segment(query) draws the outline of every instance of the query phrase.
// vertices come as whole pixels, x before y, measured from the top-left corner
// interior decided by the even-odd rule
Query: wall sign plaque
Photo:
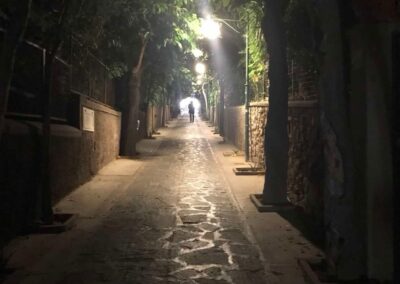
[[[85,131],[95,132],[95,114],[94,110],[84,107],[82,109],[82,129]]]

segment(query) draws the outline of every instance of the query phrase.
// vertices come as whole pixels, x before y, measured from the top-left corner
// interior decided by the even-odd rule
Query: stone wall
[[[235,146],[242,151],[244,150],[244,130],[245,124],[244,120],[245,116],[245,111],[244,106],[236,106],[234,107],[226,107],[224,110],[224,138]]]
[[[265,167],[264,156],[264,136],[266,120],[267,120],[268,102],[264,101],[260,102],[254,102],[250,103],[249,108],[249,157],[250,161],[254,163],[258,167]]]
[[[92,175],[96,174],[99,170],[117,157],[119,152],[119,146],[121,123],[121,113],[112,108],[95,100],[85,96],[81,96],[81,108],[86,107],[94,110],[95,119],[94,124],[94,131],[92,132],[84,131],[82,126],[80,129],[83,135],[85,144],[92,144],[93,146],[92,152],[90,155],[90,161],[91,165],[89,171]]]
[[[316,72],[312,67],[304,67],[299,64],[294,60],[290,60],[289,66],[289,84],[288,93],[289,101],[296,101],[305,100],[309,101],[318,99],[318,87],[316,83],[318,79]]]
[[[321,169],[320,163],[322,155],[319,133],[319,118],[317,101],[289,101],[288,122],[289,148],[288,181],[288,196],[291,202],[302,207],[319,219],[322,218],[322,205],[323,195],[321,191],[319,178]],[[249,133],[249,157],[251,162],[260,167],[265,167],[264,156],[264,141],[265,125],[267,120],[268,102],[254,102],[250,104],[249,111],[250,126]]]
[[[292,203],[304,208],[316,218],[320,221],[322,220],[322,213],[323,193],[321,187],[322,165],[322,149],[319,128],[319,114],[317,101],[289,101],[288,122],[289,150],[288,175],[288,197]]]

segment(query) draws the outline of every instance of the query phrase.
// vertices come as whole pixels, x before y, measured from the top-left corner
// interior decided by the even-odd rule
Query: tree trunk
[[[270,204],[282,204],[287,203],[287,181],[288,159],[288,135],[287,131],[288,111],[288,75],[286,34],[283,20],[285,7],[285,1],[265,0],[265,14],[263,22],[263,31],[267,43],[269,59],[269,78],[270,82],[269,93],[269,107],[265,132],[265,141],[264,148],[265,152],[266,170],[265,180],[263,192],[263,202]]]
[[[341,279],[346,280],[355,279],[362,275],[366,275],[368,255],[368,239],[373,236],[367,230],[368,214],[383,217],[377,209],[372,212],[367,208],[369,184],[365,184],[367,169],[366,159],[368,151],[366,147],[372,143],[367,137],[367,129],[375,124],[368,121],[375,117],[366,118],[368,104],[365,99],[372,93],[351,89],[355,86],[362,86],[364,91],[366,80],[365,74],[374,74],[370,67],[353,77],[354,71],[359,72],[358,61],[367,59],[363,50],[353,58],[351,46],[357,47],[360,35],[349,33],[353,28],[348,18],[353,12],[348,5],[349,1],[341,0],[334,1],[328,0],[320,0],[317,7],[322,20],[320,26],[324,39],[320,49],[323,53],[320,68],[320,120],[324,151],[324,162],[325,166],[323,189],[326,193],[324,201],[324,210],[326,243],[325,250],[329,273],[334,272]],[[379,139],[385,140],[385,124],[382,124]],[[382,67],[377,74],[382,74],[386,68]],[[368,45],[371,52],[375,49],[373,45]],[[376,87],[380,80],[379,75],[375,81]],[[379,107],[374,107],[374,112],[379,113]],[[383,219],[387,225],[391,220]],[[375,53],[373,58],[378,58]],[[391,209],[386,208],[386,213]],[[354,41],[348,41],[351,37]],[[382,192],[383,196],[387,193]]]
[[[136,145],[138,132],[137,129],[137,124],[139,108],[140,92],[140,88],[141,74],[137,72],[132,71],[128,86],[128,100],[127,117],[126,134],[123,149],[123,155],[132,156],[136,155]]]
[[[14,68],[15,57],[17,48],[23,37],[25,32],[31,8],[31,0],[19,1],[18,7],[15,14],[10,15],[10,20],[8,28],[4,35],[4,39],[1,50],[0,59],[0,141],[1,141],[4,125],[5,116],[7,109],[10,86]]]
[[[127,120],[124,139],[121,144],[121,153],[126,156],[134,156],[137,154],[136,149],[136,144],[138,141],[138,134],[137,123],[139,116],[140,92],[140,87],[142,75],[143,63],[143,59],[147,43],[146,39],[142,38],[142,44],[140,53],[138,61],[136,65],[132,70],[131,75],[129,79],[128,90],[128,107],[126,113]]]
[[[204,87],[206,83],[203,83],[202,86],[202,94],[204,99],[205,105],[205,114],[207,120],[209,117],[209,110],[208,105],[207,94]],[[203,112],[204,114],[204,111]]]
[[[160,126],[163,127],[165,126],[165,101],[166,100],[162,99],[161,112],[160,117],[161,115],[161,119],[160,123],[161,122]]]

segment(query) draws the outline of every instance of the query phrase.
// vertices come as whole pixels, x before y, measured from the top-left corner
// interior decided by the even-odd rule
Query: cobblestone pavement
[[[250,242],[245,230],[242,226],[241,218],[230,196],[229,189],[216,163],[210,146],[197,123],[189,124],[187,120],[181,119],[173,122],[162,137],[158,150],[149,155],[142,155],[143,165],[132,179],[132,183],[97,222],[93,222],[91,229],[82,229],[81,235],[70,241],[68,246],[52,257],[47,257],[45,264],[37,266],[21,283],[141,283],[145,284],[158,283],[216,284],[233,283],[265,283],[264,267],[259,255],[257,247]],[[87,220],[89,228],[91,223]]]

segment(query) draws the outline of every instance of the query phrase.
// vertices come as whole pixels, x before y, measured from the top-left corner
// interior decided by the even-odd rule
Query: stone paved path
[[[142,155],[143,165],[132,179],[131,185],[120,195],[100,218],[82,220],[86,225],[80,225],[78,236],[72,237],[64,248],[47,256],[31,270],[22,283],[138,283],[149,284],[154,283],[221,284],[228,283],[247,284],[265,283],[264,268],[257,249],[249,240],[242,226],[240,215],[230,197],[229,189],[220,172],[216,163],[209,143],[198,126],[198,122],[191,124],[184,118],[173,122],[162,136],[158,150],[149,155]]]

